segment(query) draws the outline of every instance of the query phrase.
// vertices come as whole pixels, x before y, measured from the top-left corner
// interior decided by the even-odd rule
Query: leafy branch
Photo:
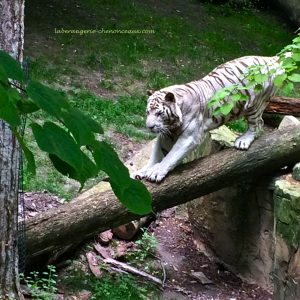
[[[252,90],[256,93],[262,92],[263,84],[272,77],[274,85],[286,93],[289,93],[294,90],[294,84],[300,82],[300,75],[299,71],[300,61],[300,32],[297,37],[293,39],[292,44],[286,46],[277,54],[278,60],[276,63],[260,65],[255,65],[248,68],[244,75],[243,81],[246,85],[239,84],[235,84],[222,88],[215,93],[208,103],[208,107],[213,109],[213,115],[216,116],[221,114],[228,115],[238,101],[246,101],[250,98],[245,92],[245,90]]]
[[[98,137],[104,132],[100,124],[77,109],[72,107],[61,93],[35,80],[27,80],[25,75],[19,63],[3,51],[0,51],[0,118],[7,122],[18,140],[28,164],[28,169],[34,176],[36,172],[36,167],[34,155],[27,145],[19,131],[22,115],[29,115],[40,110],[53,117],[54,121],[38,122],[30,117],[30,127],[39,148],[47,153],[54,167],[61,173],[80,182],[82,188],[85,182],[90,178],[96,177],[100,170],[105,171],[110,178],[111,187],[118,198],[129,210],[142,215],[151,212],[151,196],[142,182],[130,178],[128,170],[120,160],[114,149]]]

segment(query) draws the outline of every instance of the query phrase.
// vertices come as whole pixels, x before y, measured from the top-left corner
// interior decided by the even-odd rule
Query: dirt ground
[[[213,300],[247,300],[254,299],[267,300],[272,299],[272,295],[256,285],[251,285],[244,282],[229,271],[213,257],[208,258],[205,254],[199,251],[193,238],[192,226],[186,218],[178,217],[173,208],[164,212],[155,223],[152,230],[159,241],[158,253],[165,265],[167,272],[167,287],[163,295],[163,299],[174,299]],[[200,279],[196,279],[193,275],[201,273]],[[204,284],[199,281],[205,282],[206,278],[211,282]]]

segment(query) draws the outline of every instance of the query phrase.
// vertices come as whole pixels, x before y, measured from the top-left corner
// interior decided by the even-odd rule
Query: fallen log
[[[240,151],[233,149],[227,149],[207,157],[178,167],[160,184],[146,183],[153,199],[153,210],[157,212],[183,203],[253,176],[261,176],[265,174],[274,172],[286,166],[300,161],[300,127],[290,127],[267,134],[255,141],[248,151]],[[116,198],[112,191],[100,192],[98,185],[81,194],[71,202],[56,209],[47,211],[28,220],[26,226],[28,263],[38,259],[45,261],[51,252],[65,246],[83,241],[99,232],[127,223],[141,217],[127,210]]]
[[[292,98],[288,97],[276,96],[271,99],[267,106],[265,110],[265,113],[272,113],[288,115],[292,115],[298,117],[300,117],[300,99],[298,98]]]

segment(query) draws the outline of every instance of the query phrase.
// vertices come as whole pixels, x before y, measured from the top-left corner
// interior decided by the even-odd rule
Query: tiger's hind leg
[[[245,116],[248,123],[248,129],[246,132],[236,139],[235,143],[235,147],[238,149],[243,150],[247,150],[255,139],[260,135],[263,130],[263,125],[264,123],[261,114],[258,116],[254,114],[254,115]]]

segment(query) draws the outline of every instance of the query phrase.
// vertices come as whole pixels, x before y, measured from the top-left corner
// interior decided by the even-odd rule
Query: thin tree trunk
[[[20,291],[18,268],[18,252],[17,241],[18,209],[19,161],[19,146],[15,137],[9,127],[4,121],[0,120],[0,300],[24,299]],[[24,29],[24,0],[0,0],[0,48],[11,54],[15,58],[21,62],[22,60]]]

